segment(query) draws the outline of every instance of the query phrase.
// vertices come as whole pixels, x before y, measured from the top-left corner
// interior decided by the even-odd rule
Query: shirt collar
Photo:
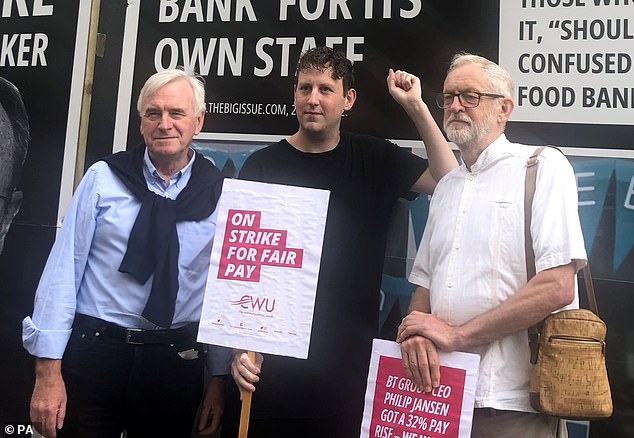
[[[499,137],[490,144],[478,157],[475,163],[471,167],[471,172],[474,173],[482,171],[496,162],[506,152],[509,142],[503,132]]]
[[[188,156],[189,160],[186,166],[176,173],[170,178],[170,185],[180,186],[180,184],[186,185],[191,175],[192,166],[196,156],[192,148],[188,148]],[[144,175],[147,170],[146,178],[150,176],[155,179],[157,179],[164,183],[164,179],[159,175],[149,156],[148,151],[146,146],[144,153],[143,161],[144,163]]]

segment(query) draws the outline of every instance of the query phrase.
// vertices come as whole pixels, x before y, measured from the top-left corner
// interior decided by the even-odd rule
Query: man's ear
[[[205,112],[203,110],[197,117],[197,126],[195,130],[194,135],[199,135],[203,127],[204,123]]]
[[[354,88],[350,88],[346,93],[345,98],[344,110],[346,111],[350,110],[353,106],[356,100],[356,91]]]
[[[501,103],[500,108],[499,118],[505,123],[509,119],[512,112],[514,108],[514,103],[512,99],[508,98],[504,98]]]

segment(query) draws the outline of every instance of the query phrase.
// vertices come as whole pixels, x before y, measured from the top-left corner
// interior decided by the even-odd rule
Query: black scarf
[[[198,152],[192,166],[191,176],[187,185],[174,200],[162,197],[149,190],[143,174],[143,163],[145,144],[142,143],[127,151],[117,153],[103,158],[110,168],[141,203],[141,207],[131,231],[126,252],[119,268],[120,272],[129,273],[141,284],[145,284],[149,277],[154,274],[150,295],[142,316],[161,327],[170,327],[174,315],[176,298],[179,286],[178,281],[178,266],[179,244],[176,228],[176,222],[203,220],[213,213],[221,192],[223,177],[220,171],[208,160]]]

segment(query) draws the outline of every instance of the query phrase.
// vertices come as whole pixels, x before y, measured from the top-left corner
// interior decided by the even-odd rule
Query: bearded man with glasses
[[[514,106],[513,82],[508,73],[498,65],[482,57],[461,53],[453,58],[437,104],[444,109],[443,125],[447,137],[459,147],[463,164],[440,180],[435,190],[424,235],[409,280],[418,286],[412,297],[409,312],[399,327],[397,340],[401,345],[404,366],[409,377],[426,392],[439,385],[440,374],[437,351],[463,351],[479,354],[481,359],[476,390],[472,437],[566,437],[565,422],[533,411],[529,401],[530,360],[527,329],[558,309],[577,306],[576,273],[587,261],[578,214],[576,180],[571,166],[563,154],[552,148],[546,148],[539,157],[531,230],[537,275],[527,282],[524,236],[524,180],[527,161],[537,148],[510,142],[503,133]]]

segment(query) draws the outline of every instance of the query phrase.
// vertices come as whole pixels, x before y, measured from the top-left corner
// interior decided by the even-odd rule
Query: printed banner
[[[501,66],[507,69],[516,83],[516,106],[511,118],[515,121],[546,122],[559,122],[581,124],[633,124],[631,113],[634,106],[634,66],[631,47],[634,31],[631,20],[631,2],[600,0],[550,1],[516,1],[500,0],[499,61]]]
[[[361,431],[361,438],[466,438],[470,436],[479,359],[478,355],[458,352],[450,353],[438,352],[441,366],[441,385],[429,393],[423,393],[406,375],[402,366],[400,347],[394,342],[374,339],[365,402],[364,416]]]
[[[630,253],[634,247],[634,161],[624,160],[616,160],[616,199],[615,206],[616,222],[614,246],[614,271],[617,271]]]
[[[329,196],[329,191],[255,182],[226,179],[218,207],[218,222],[213,246],[198,338],[199,342],[305,359],[308,353],[314,305]]]
[[[454,25],[456,5],[444,0],[336,1],[329,2],[265,1],[250,0],[215,2],[172,0],[139,0],[128,3],[124,39],[126,46],[123,54],[117,118],[119,144],[125,144],[126,133],[130,140],[138,138],[138,122],[135,109],[137,95],[144,81],[151,73],[179,65],[194,69],[207,80],[206,117],[200,138],[250,140],[266,137],[265,141],[274,141],[297,130],[297,122],[293,101],[295,66],[300,54],[311,47],[327,45],[344,52],[355,65],[355,81],[358,94],[357,102],[344,121],[345,129],[391,138],[419,141],[420,137],[414,126],[388,93],[385,80],[389,68],[408,70],[417,74],[423,82],[424,93],[433,100],[433,93],[441,91],[447,61],[457,50],[464,50],[466,42],[479,48],[478,52],[494,57],[497,52],[496,32],[482,32],[481,21],[472,17],[486,17],[495,28],[498,12],[497,2],[460,2],[460,15],[469,18],[458,28]],[[442,111],[434,106],[430,109],[440,118]]]
[[[0,22],[0,279],[0,349],[0,383],[4,396],[0,402],[0,424],[11,424],[15,431],[28,430],[29,402],[33,388],[33,359],[23,348],[21,342],[21,319],[33,313],[33,300],[38,281],[73,192],[80,123],[81,104],[88,43],[88,32],[92,2],[83,0],[51,1],[12,1],[1,1]]]
[[[604,208],[607,197],[608,190],[615,164],[615,159],[589,158],[583,158],[571,157],[569,160],[574,170],[577,183],[579,215],[585,242],[586,250],[589,255],[592,251],[600,221]]]

